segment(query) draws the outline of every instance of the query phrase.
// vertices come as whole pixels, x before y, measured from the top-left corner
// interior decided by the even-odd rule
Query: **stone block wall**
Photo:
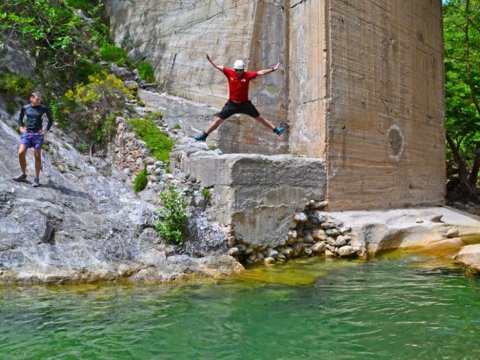
[[[261,155],[233,154],[227,154],[220,156],[190,156],[182,165],[182,171],[201,182],[202,187],[213,187],[213,194],[212,205],[208,209],[210,217],[218,221],[221,227],[230,227],[237,239],[242,239],[251,244],[275,246],[286,242],[295,213],[305,209],[310,200],[320,201],[324,199],[325,193],[325,171],[323,161],[318,158],[294,157],[287,155],[265,156]]]

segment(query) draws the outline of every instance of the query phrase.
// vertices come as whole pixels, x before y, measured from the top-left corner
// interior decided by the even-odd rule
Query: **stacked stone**
[[[228,243],[229,247],[229,254],[242,263],[249,265],[264,263],[269,264],[286,261],[290,259],[315,256],[347,258],[355,258],[364,256],[365,252],[364,246],[356,240],[351,228],[345,227],[341,224],[330,218],[326,212],[322,211],[326,206],[326,202],[310,201],[305,210],[294,215],[292,223],[285,243],[272,248],[264,245],[249,244],[249,243],[231,236]]]
[[[146,166],[148,177],[148,184],[147,188],[151,189],[157,192],[163,191],[167,183],[175,183],[173,176],[167,171],[165,163],[157,160],[152,157],[150,152],[146,147],[145,142],[137,138],[135,134],[130,128],[123,118],[119,117],[117,120],[117,133],[115,139],[113,151],[114,153],[114,163],[123,173],[127,177],[132,181],[137,173]],[[160,119],[158,125],[162,131],[170,135],[174,132],[168,130],[165,124],[160,124]]]

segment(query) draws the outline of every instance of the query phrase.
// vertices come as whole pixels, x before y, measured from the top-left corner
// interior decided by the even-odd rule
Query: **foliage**
[[[211,200],[212,194],[211,189],[209,188],[203,188],[201,191],[203,197],[206,203],[207,201],[207,203]]]
[[[90,59],[86,58],[82,58],[77,62],[75,70],[75,78],[77,82],[82,83],[88,83],[88,77],[100,74],[104,71],[102,66],[89,60]]]
[[[173,148],[174,142],[157,127],[153,121],[152,116],[132,118],[129,122],[132,126],[137,136],[144,141],[145,141],[147,149],[151,152],[153,157],[158,160],[169,163],[170,153]]]
[[[78,146],[78,151],[84,154],[87,153],[88,149],[88,145],[85,143],[80,143]]]
[[[129,59],[128,58],[127,52],[123,49],[114,45],[110,44],[104,44],[100,49],[100,53],[103,59],[103,60],[116,63],[119,66],[123,66],[128,63]]]
[[[78,48],[83,46],[83,40],[81,42],[83,21],[73,10],[61,1],[38,0],[34,1],[20,0],[4,0],[0,6],[0,31],[4,38],[19,38],[23,44],[32,49],[32,53],[37,60],[44,61],[51,67],[55,69],[65,69],[78,54]]]
[[[34,85],[33,81],[29,78],[24,77],[20,75],[7,73],[0,73],[0,91],[15,95],[28,96],[34,89]]]
[[[140,79],[143,80],[148,83],[154,82],[155,80],[154,72],[152,67],[150,63],[146,61],[140,61],[137,65],[138,70]]]
[[[133,184],[133,190],[137,193],[145,189],[148,183],[148,173],[146,167],[144,167],[139,171],[135,177]]]
[[[189,204],[188,198],[180,193],[173,185],[169,185],[166,190],[160,194],[161,208],[158,209],[158,213],[161,219],[161,220],[155,223],[155,226],[159,234],[165,239],[180,245],[183,244],[188,217],[187,208]]]
[[[76,126],[86,136],[87,140],[101,143],[110,139],[115,129],[115,116],[123,111],[125,104],[125,98],[131,95],[128,90],[120,79],[111,74],[102,73],[89,77],[89,83],[77,85],[74,90],[69,90],[65,95],[66,103],[66,111],[70,111],[70,117],[72,120],[72,125]]]
[[[95,9],[98,5],[99,1],[95,0],[66,0],[67,4],[71,7],[85,11],[90,12],[94,11]]]
[[[55,98],[48,101],[48,105],[53,118],[54,120],[55,118],[56,126],[58,126],[64,130],[68,128],[68,123],[67,114],[63,111],[62,110],[62,103]]]
[[[34,1],[22,0],[3,0],[0,4],[0,47],[4,43],[18,43],[30,52],[36,63],[34,81],[40,84],[45,95],[51,93],[57,96],[63,93],[78,82],[86,82],[89,76],[99,72],[99,65],[94,65],[100,58],[98,47],[109,42],[109,28],[102,21],[99,15],[103,7],[102,0],[38,0]],[[75,9],[79,9],[91,20],[85,21],[82,14]]]
[[[449,146],[448,161],[448,167],[452,173],[457,170],[459,187],[462,196],[470,196],[474,194],[478,179],[478,174],[480,167],[480,105],[479,101],[480,91],[480,0],[451,0],[444,4],[443,8],[444,18],[445,75],[446,81],[445,89],[447,142]]]

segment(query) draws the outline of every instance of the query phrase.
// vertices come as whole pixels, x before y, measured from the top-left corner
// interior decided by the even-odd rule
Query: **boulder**
[[[476,244],[474,245],[468,245],[463,247],[460,251],[455,257],[455,262],[464,265],[469,273],[476,274],[480,274],[480,244]]]

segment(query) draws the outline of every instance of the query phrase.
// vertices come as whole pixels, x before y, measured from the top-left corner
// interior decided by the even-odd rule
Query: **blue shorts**
[[[28,131],[22,134],[21,135],[21,144],[25,145],[28,148],[41,149],[42,146],[44,141],[44,137],[40,132],[36,132]]]

